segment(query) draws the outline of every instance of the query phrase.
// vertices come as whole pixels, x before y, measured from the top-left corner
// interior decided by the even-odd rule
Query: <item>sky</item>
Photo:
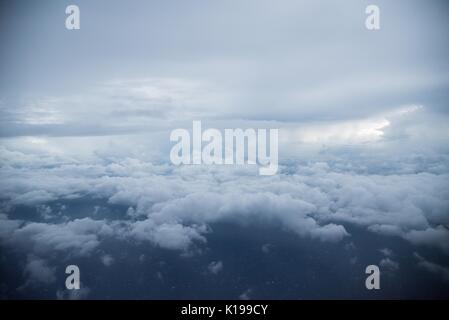
[[[53,299],[173,299],[210,297],[232,299],[391,298],[449,298],[449,60],[449,7],[446,1],[263,1],[200,0],[178,1],[5,1],[0,2],[0,293],[2,299],[48,298]],[[205,128],[279,128],[279,170],[274,176],[260,176],[254,166],[175,166],[170,163],[170,131],[179,128],[192,129],[192,120],[200,120]],[[64,269],[67,264],[80,265],[82,289],[66,290]],[[365,290],[365,266],[378,264],[382,274],[380,290]],[[380,30],[365,29],[365,7],[371,3],[380,7]],[[81,30],[65,29],[66,7],[71,4],[79,5]]]

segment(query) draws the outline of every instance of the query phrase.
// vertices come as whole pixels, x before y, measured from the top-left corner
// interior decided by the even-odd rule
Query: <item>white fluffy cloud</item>
[[[423,230],[412,230],[405,234],[405,238],[413,243],[417,244],[421,244],[433,246],[437,246],[447,253],[449,253],[449,231],[447,226],[440,225],[434,228],[427,228]]]
[[[76,290],[70,290],[66,289],[62,290],[57,290],[56,294],[56,298],[59,300],[82,300],[87,298],[91,291],[91,289],[81,283],[81,288]]]
[[[58,224],[36,223],[26,223],[12,231],[8,230],[9,237],[6,237],[6,233],[1,235],[2,241],[15,247],[30,249],[37,254],[47,254],[55,251],[64,252],[69,252],[81,256],[90,254],[99,244],[101,237],[113,234],[113,229],[103,221],[98,221],[88,218],[84,218]]]
[[[28,279],[26,284],[37,283],[47,285],[52,283],[56,281],[55,268],[49,266],[47,262],[43,259],[38,258],[28,254],[27,263],[24,269],[24,272]]]
[[[449,175],[424,172],[413,174],[363,174],[339,169],[333,162],[310,163],[283,167],[279,176],[261,177],[254,174],[253,168],[203,167],[171,167],[164,164],[156,165],[140,160],[128,158],[112,163],[98,161],[79,163],[54,163],[30,168],[22,164],[14,166],[14,159],[8,157],[9,165],[1,172],[4,178],[1,185],[4,211],[10,218],[2,223],[2,236],[8,241],[33,247],[36,252],[54,250],[71,250],[76,254],[87,254],[97,247],[102,236],[130,237],[139,241],[147,241],[164,248],[185,250],[195,242],[202,243],[206,242],[209,224],[225,220],[240,221],[274,221],[300,236],[327,241],[338,241],[350,235],[343,224],[356,224],[374,232],[399,236],[415,244],[436,246],[448,252],[449,232],[445,226],[449,223],[447,188],[449,184]],[[57,224],[14,222],[14,212],[9,209],[17,204],[32,206],[55,201],[82,198],[103,199],[112,205],[128,205],[128,215],[119,221],[99,221],[89,217]]]
[[[213,274],[217,274],[223,270],[223,262],[221,261],[212,261],[208,266],[208,271]]]
[[[383,258],[379,263],[380,266],[388,271],[392,271],[391,272],[399,270],[399,263],[389,258]]]
[[[343,224],[349,223],[364,226],[372,231],[400,236],[416,244],[436,245],[447,251],[445,239],[449,236],[448,230],[443,226],[447,221],[446,209],[448,204],[443,187],[448,184],[449,175],[438,175],[426,173],[410,175],[363,175],[333,172],[326,164],[295,168],[297,173],[261,178],[248,171],[235,171],[229,168],[209,168],[202,170],[192,167],[171,168],[171,170],[160,170],[127,160],[115,165],[95,166],[98,173],[92,173],[92,166],[83,165],[74,170],[71,164],[67,170],[62,166],[55,168],[24,171],[8,184],[1,185],[12,204],[32,205],[42,203],[42,197],[36,197],[34,202],[22,196],[31,188],[25,181],[33,180],[42,193],[53,195],[51,199],[65,200],[85,196],[103,198],[112,204],[125,204],[135,213],[119,227],[118,221],[98,221],[88,217],[59,224],[27,223],[18,228],[19,221],[5,220],[2,233],[9,236],[7,240],[33,247],[38,251],[71,249],[78,254],[87,254],[98,245],[100,237],[104,235],[129,236],[141,241],[147,240],[164,248],[186,249],[194,242],[205,242],[209,224],[223,220],[251,221],[255,220],[280,222],[283,227],[300,235],[324,241],[338,241],[349,235]],[[133,175],[122,174],[123,170],[133,171]]]
[[[442,277],[443,280],[449,282],[449,268],[430,261],[429,261],[417,253],[415,251],[414,255],[415,257],[418,261],[418,265],[429,272],[434,273]]]
[[[300,236],[325,241],[337,242],[350,236],[347,226],[357,225],[370,231],[402,238],[416,245],[434,246],[449,254],[449,187],[449,157],[437,134],[442,126],[437,117],[424,113],[425,108],[415,108],[410,111],[396,112],[389,119],[388,132],[377,142],[347,146],[337,145],[309,150],[302,145],[297,149],[294,141],[287,145],[291,155],[298,150],[306,152],[284,160],[278,175],[267,177],[257,175],[256,168],[249,166],[236,167],[220,166],[171,166],[151,152],[154,145],[144,144],[145,136],[107,138],[17,138],[4,140],[0,149],[2,164],[0,189],[2,221],[0,225],[0,238],[7,243],[22,245],[35,251],[68,250],[77,255],[89,254],[98,246],[104,236],[146,241],[163,248],[185,250],[196,243],[200,245],[207,242],[207,235],[213,223],[224,221],[250,223],[254,221],[272,223]],[[14,209],[18,206],[45,208],[46,220],[61,211],[51,207],[73,199],[100,200],[107,206],[123,206],[127,208],[121,218],[104,217],[100,220],[90,213],[84,213],[85,218],[75,220],[60,213],[65,221],[55,220],[51,223],[21,221]],[[437,129],[429,132],[428,138],[423,138],[423,128],[432,128],[435,119]],[[418,123],[421,118],[425,120],[424,124]],[[146,136],[149,141],[156,136]]]
[[[104,254],[100,259],[104,266],[108,267],[112,265],[113,264],[115,259],[110,255],[108,254]]]

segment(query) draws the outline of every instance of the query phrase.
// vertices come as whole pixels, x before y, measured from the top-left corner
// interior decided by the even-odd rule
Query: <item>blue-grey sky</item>
[[[221,298],[422,297],[447,297],[449,270],[449,89],[449,5],[444,1],[204,1],[2,1],[0,5],[0,263],[0,297],[91,298],[204,298],[214,286],[212,296]],[[192,120],[201,120],[206,128],[279,128],[279,173],[273,177],[260,177],[252,166],[172,166],[169,161],[171,129],[192,127]],[[363,290],[364,266],[370,263],[379,264],[386,278],[385,291],[370,295]],[[75,294],[64,289],[64,265],[72,262],[90,270],[81,291]],[[81,30],[65,29],[65,7],[77,3],[81,12]],[[380,30],[370,31],[365,28],[365,6],[376,3],[380,9]],[[110,290],[106,275],[113,275],[118,290]],[[234,236],[242,241],[238,245],[228,239]],[[128,269],[129,278],[116,275]],[[319,281],[331,275],[336,282]]]
[[[186,84],[198,83],[200,92],[188,92],[194,95],[213,94],[205,107],[215,117],[289,121],[339,119],[367,116],[408,104],[426,104],[428,108],[446,113],[449,44],[446,32],[449,26],[447,3],[433,0],[431,5],[416,1],[376,1],[381,10],[381,31],[370,32],[364,26],[366,1],[282,1],[279,5],[269,1],[193,1],[134,1],[130,4],[119,1],[77,1],[81,11],[81,30],[69,31],[65,29],[65,8],[71,1],[45,1],[30,3],[26,1],[6,2],[0,30],[2,38],[0,87],[6,108],[19,109],[30,100],[76,96],[81,99],[106,82],[146,79],[182,79]],[[167,108],[162,103],[152,108]],[[95,106],[89,106],[95,116]]]

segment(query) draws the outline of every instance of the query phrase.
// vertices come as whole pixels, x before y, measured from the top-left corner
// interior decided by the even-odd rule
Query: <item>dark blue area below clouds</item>
[[[11,248],[2,248],[0,269],[2,298],[25,298],[56,299],[56,291],[64,289],[66,265],[75,264],[80,267],[82,285],[89,288],[88,299],[237,299],[241,298],[258,299],[360,299],[449,298],[449,283],[443,281],[439,275],[431,273],[419,267],[413,253],[417,249],[406,242],[397,238],[381,236],[356,228],[347,227],[352,236],[344,241],[332,244],[302,238],[277,226],[261,224],[247,225],[232,223],[219,223],[211,226],[211,231],[207,236],[207,244],[199,244],[189,255],[178,251],[158,248],[146,242],[140,243],[133,241],[105,240],[90,256],[79,258],[53,253],[46,257],[50,267],[56,267],[56,281],[48,285],[33,283],[23,286],[26,281],[24,253]],[[378,264],[384,255],[378,250],[387,247],[395,252],[393,260],[399,263],[399,270],[381,269],[381,289],[368,291],[365,287],[365,267],[370,264]],[[432,250],[419,250],[421,255],[435,260],[444,265],[449,265],[449,259]],[[221,261],[224,267],[214,275],[207,267],[213,261]],[[114,259],[110,266],[105,266],[101,261],[101,256],[107,253]]]

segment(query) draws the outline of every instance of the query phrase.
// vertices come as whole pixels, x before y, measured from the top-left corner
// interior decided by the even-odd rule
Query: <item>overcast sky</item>
[[[83,1],[3,1],[0,5],[0,241],[5,248],[17,248],[21,254],[15,263],[22,269],[13,272],[19,283],[0,282],[1,296],[32,296],[26,292],[30,287],[57,283],[60,267],[52,253],[64,254],[64,258],[100,256],[101,267],[121,266],[106,240],[124,241],[135,250],[142,243],[193,257],[208,246],[214,224],[225,221],[252,225],[256,221],[279,227],[305,241],[341,244],[341,250],[355,247],[367,250],[386,270],[397,271],[403,259],[447,285],[449,246],[449,126],[449,6],[447,1],[262,1],[258,0],[232,1]],[[168,163],[171,129],[192,127],[192,120],[202,120],[205,127],[230,128],[280,128],[279,175],[260,178],[253,167],[174,167]],[[412,247],[396,255],[380,246],[358,243],[355,227],[373,236],[392,237]],[[81,12],[81,30],[65,29],[65,6],[76,2]],[[373,2],[380,7],[380,31],[370,31],[365,28],[365,7]],[[206,273],[217,275],[228,268],[227,256],[220,252],[203,266]],[[68,293],[58,287],[51,297],[66,298]],[[89,283],[82,296],[95,295],[96,288]],[[352,251],[345,263],[363,258]],[[257,295],[247,287],[240,296]],[[260,253],[268,253],[273,246],[268,243]]]
[[[423,105],[437,112],[447,113],[449,41],[446,32],[449,26],[447,4],[443,1],[433,1],[431,6],[419,1],[377,1],[381,11],[381,30],[369,32],[364,25],[366,1],[284,1],[276,5],[271,1],[195,1],[135,1],[125,6],[123,1],[78,1],[81,13],[81,30],[71,31],[65,30],[65,1],[44,1],[37,3],[22,1],[4,4],[0,35],[2,42],[0,87],[2,98],[2,135],[26,134],[28,130],[46,133],[46,129],[36,130],[38,125],[54,124],[49,134],[85,134],[91,125],[110,127],[119,123],[130,131],[134,125],[133,117],[138,116],[140,120],[190,118],[296,121],[300,122],[350,119],[372,116],[408,105]],[[71,132],[64,132],[68,128],[55,125],[62,123],[69,125]],[[34,116],[33,123],[26,119]]]

